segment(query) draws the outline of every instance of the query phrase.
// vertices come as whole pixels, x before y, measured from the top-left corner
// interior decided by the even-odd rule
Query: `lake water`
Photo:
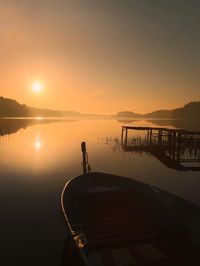
[[[64,185],[67,180],[82,173],[80,143],[86,140],[89,157],[89,162],[93,171],[98,171],[131,177],[166,190],[200,205],[200,172],[186,171],[180,171],[168,168],[151,154],[142,152],[123,152],[117,143],[120,138],[122,125],[139,126],[187,127],[189,129],[200,129],[199,123],[187,124],[182,121],[177,122],[165,120],[147,121],[135,120],[119,121],[112,119],[48,120],[8,119],[0,119],[0,208],[1,212],[0,243],[0,265],[9,266],[20,265],[33,266],[46,265],[61,265],[63,252],[67,234],[65,223],[60,206],[60,195]]]

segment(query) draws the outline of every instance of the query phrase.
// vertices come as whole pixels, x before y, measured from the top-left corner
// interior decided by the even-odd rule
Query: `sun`
[[[32,85],[32,89],[33,91],[38,93],[42,91],[43,87],[43,85],[39,82],[34,82]]]

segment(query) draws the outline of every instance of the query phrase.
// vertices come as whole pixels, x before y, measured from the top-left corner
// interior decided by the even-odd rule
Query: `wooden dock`
[[[145,131],[146,134],[144,140],[146,140],[145,144],[149,144],[156,145],[154,144],[162,145],[166,145],[166,144],[174,146],[179,146],[180,142],[195,142],[200,143],[200,131],[190,131],[178,129],[161,128],[155,127],[134,127],[122,126],[122,131],[121,135],[122,143],[124,147],[128,147],[131,143],[128,143],[128,135],[129,131]]]
[[[127,151],[136,150],[142,150],[151,152],[155,157],[169,165],[171,164],[174,168],[184,168],[181,163],[200,163],[200,131],[190,131],[186,130],[169,128],[151,127],[138,127],[122,126],[121,139],[122,146],[123,150]],[[189,170],[195,169],[200,171],[200,164],[199,167],[187,168]],[[130,138],[130,131],[134,135]]]

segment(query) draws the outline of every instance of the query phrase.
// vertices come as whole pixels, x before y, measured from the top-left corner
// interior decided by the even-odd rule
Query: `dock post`
[[[182,133],[178,132],[177,143],[177,161],[180,162],[180,158],[181,146],[181,134]]]
[[[149,128],[147,131],[147,144],[149,144]]]
[[[174,130],[172,133],[172,158],[175,159],[176,151],[176,133]]]
[[[121,141],[122,149],[124,145],[123,146],[124,142],[123,144],[124,136],[124,127],[122,125],[121,137]]]
[[[162,129],[159,129],[158,132],[158,145],[160,146],[161,145],[162,135]]]
[[[150,129],[150,146],[152,143],[152,129]]]
[[[87,174],[87,167],[86,169],[87,161],[87,156],[86,147],[86,143],[84,142],[82,142],[81,145],[82,154],[83,160],[82,164],[83,168],[83,173],[84,175]]]
[[[127,143],[128,133],[128,129],[126,127],[125,140],[125,147],[127,147]]]
[[[168,144],[169,154],[170,159],[172,155],[172,133],[168,131]]]

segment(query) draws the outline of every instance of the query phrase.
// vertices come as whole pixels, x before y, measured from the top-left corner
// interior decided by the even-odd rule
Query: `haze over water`
[[[89,156],[89,162],[93,171],[98,171],[126,176],[136,179],[169,191],[200,205],[199,187],[200,185],[199,172],[179,171],[168,168],[151,155],[145,153],[123,152],[118,145],[105,145],[107,138],[120,139],[121,125],[144,126],[156,126],[150,121],[139,120],[133,121],[119,121],[112,119],[85,119],[49,122],[44,124],[40,121],[26,128],[21,128],[16,133],[0,136],[0,162],[1,228],[1,250],[0,263],[5,266],[18,265],[60,265],[67,235],[65,223],[60,209],[60,195],[65,182],[71,178],[82,173],[80,142],[86,140]]]

